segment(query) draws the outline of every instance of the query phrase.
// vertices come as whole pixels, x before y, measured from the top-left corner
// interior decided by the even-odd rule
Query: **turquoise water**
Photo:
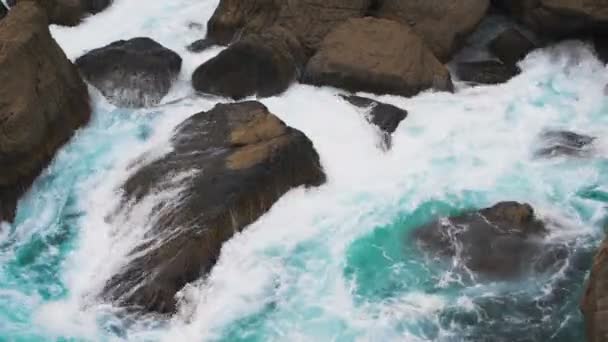
[[[582,319],[577,307],[594,250],[603,236],[608,198],[608,101],[604,93],[608,73],[583,44],[571,43],[531,54],[522,64],[524,73],[503,86],[470,88],[460,85],[457,94],[428,93],[409,99],[387,96],[380,99],[407,109],[410,114],[394,134],[392,151],[380,150],[381,135],[365,121],[362,114],[338,98],[335,90],[296,85],[281,96],[262,100],[279,118],[308,135],[319,152],[329,183],[317,189],[295,189],[277,202],[270,212],[226,244],[216,267],[206,278],[188,285],[180,294],[179,312],[172,317],[134,316],[101,301],[97,295],[107,279],[129,260],[128,251],[143,238],[154,216],[154,204],[175,194],[174,188],[126,208],[120,201],[120,184],[142,164],[166,152],[171,129],[190,115],[210,108],[217,100],[193,96],[188,80],[193,68],[218,50],[201,55],[189,54],[184,47],[202,34],[185,28],[190,21],[206,21],[217,1],[184,0],[174,1],[152,0],[144,10],[135,1],[117,0],[114,7],[74,29],[54,28],[54,35],[72,59],[86,49],[131,36],[148,35],[182,54],[185,69],[164,106],[142,111],[119,110],[94,96],[95,111],[92,122],[66,145],[20,203],[15,224],[3,226],[0,236],[0,341],[537,341],[584,341]],[[560,223],[551,227],[550,240],[564,244],[570,252],[567,265],[557,272],[505,283],[480,281],[458,270],[457,260],[435,260],[418,249],[409,237],[414,229],[437,218],[487,206],[506,199],[531,203],[541,217]],[[566,129],[597,136],[593,152],[589,158],[536,159],[534,152],[544,129]],[[134,21],[124,19],[136,8],[140,13]]]

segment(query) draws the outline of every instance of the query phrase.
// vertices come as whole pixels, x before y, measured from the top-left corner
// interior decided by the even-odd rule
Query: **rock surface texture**
[[[308,138],[302,133],[287,126],[258,102],[243,102],[230,104],[218,104],[212,110],[194,115],[179,126],[172,139],[173,151],[137,171],[124,185],[125,202],[135,204],[158,192],[181,188],[180,195],[157,206],[154,211],[155,220],[148,240],[133,251],[135,258],[107,283],[103,296],[125,306],[164,313],[174,312],[175,306],[175,295],[183,286],[208,272],[218,259],[222,244],[266,212],[286,192],[293,187],[319,185],[326,180],[317,154]]]
[[[44,10],[35,2],[23,1],[16,5],[0,23],[0,84],[5,85],[0,88],[0,175],[0,220],[13,220],[17,200],[30,186],[42,169],[46,167],[58,149],[73,136],[74,131],[88,122],[91,112],[87,87],[80,77],[77,70],[53,39],[48,29],[48,19]]]

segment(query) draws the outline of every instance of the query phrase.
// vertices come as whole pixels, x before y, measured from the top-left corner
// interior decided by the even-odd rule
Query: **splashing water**
[[[115,109],[91,88],[95,109],[93,121],[67,144],[19,204],[16,223],[2,227],[0,239],[0,341],[364,341],[464,341],[583,341],[582,319],[577,306],[594,249],[600,241],[608,202],[608,143],[603,135],[608,129],[608,101],[603,92],[608,73],[583,43],[569,42],[530,54],[521,64],[523,73],[504,85],[469,88],[461,84],[455,94],[429,92],[409,99],[390,96],[375,97],[408,110],[409,115],[394,134],[392,150],[384,153],[378,146],[382,140],[377,129],[367,123],[362,113],[339,98],[335,89],[294,85],[283,95],[260,100],[290,126],[303,131],[313,142],[322,160],[329,182],[318,189],[294,189],[278,201],[268,213],[225,245],[217,265],[207,277],[188,285],[180,294],[179,312],[172,317],[134,316],[99,300],[96,295],[107,279],[129,259],[128,252],[143,238],[153,218],[152,209],[159,200],[175,197],[179,187],[157,194],[130,208],[120,208],[120,185],[146,160],[160,156],[170,150],[168,139],[173,128],[190,115],[208,109],[221,100],[194,96],[188,80],[195,67],[218,52],[218,47],[201,54],[188,53],[184,47],[205,34],[190,22],[205,23],[218,1],[185,0],[115,1],[114,5],[75,28],[53,28],[53,34],[72,60],[87,50],[121,39],[147,35],[177,52],[185,59],[181,77],[161,106],[144,110]],[[502,200],[530,202],[541,216],[560,221],[549,238],[567,246],[571,256],[557,273],[505,283],[476,281],[456,272],[454,263],[439,263],[420,252],[408,235],[413,229],[436,218],[486,206]],[[547,129],[565,129],[598,137],[591,157],[582,159],[539,159],[534,156],[539,134]],[[109,223],[107,217],[117,212],[127,213]]]

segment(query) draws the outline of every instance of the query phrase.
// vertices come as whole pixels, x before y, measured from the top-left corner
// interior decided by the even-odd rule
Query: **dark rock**
[[[569,156],[584,156],[590,152],[590,149],[595,138],[590,136],[578,134],[573,132],[565,131],[557,131],[547,131],[541,134],[542,145],[543,146],[536,151],[536,156],[546,157]]]
[[[504,63],[505,65],[514,66],[529,53],[536,48],[535,44],[531,41],[519,31],[513,28],[511,28],[504,31],[491,41],[489,45],[490,51]]]
[[[412,27],[413,31],[418,34],[439,60],[445,62],[449,60],[451,55],[461,46],[468,35],[473,32],[484,17],[490,5],[490,0],[464,0],[456,1],[434,0],[383,0],[375,15],[380,17],[398,21]]]
[[[455,75],[462,81],[481,84],[496,84],[503,83],[520,73],[519,67],[506,65],[500,62],[491,60],[489,61],[483,61],[465,62],[457,63],[455,67]]]
[[[368,98],[352,95],[341,95],[342,98],[353,105],[358,107],[368,109],[368,120],[386,133],[391,134],[396,130],[401,121],[407,117],[407,111],[392,105],[373,100]]]
[[[8,0],[8,5],[12,7],[21,2],[37,2],[46,12],[48,19],[48,23],[66,26],[75,26],[79,24],[86,13],[83,8],[80,0]]]
[[[141,168],[124,185],[125,203],[137,203],[148,196],[153,196],[160,191],[182,189],[180,194],[155,206],[153,215],[157,217],[147,235],[147,240],[133,250],[134,258],[108,282],[102,295],[124,306],[165,313],[174,312],[176,302],[175,295],[183,286],[209,272],[219,256],[222,244],[266,212],[286,192],[293,187],[321,185],[325,179],[317,154],[308,138],[302,133],[287,126],[258,102],[243,102],[230,104],[218,104],[212,110],[194,115],[177,128],[172,139],[173,150],[164,157]],[[131,207],[125,205],[123,210],[129,211]]]
[[[141,107],[155,105],[168,93],[173,82],[180,72],[182,61],[179,55],[149,38],[134,38],[127,41],[121,40],[101,48],[90,51],[76,60],[76,64],[87,81],[100,90],[109,101],[119,106],[130,107]]]
[[[198,91],[205,93],[238,99],[253,95],[264,97],[275,95],[285,91],[296,78],[304,60],[303,50],[297,39],[289,32],[279,27],[274,27],[261,34],[251,35],[240,40],[197,68],[192,77],[193,87]]]
[[[593,43],[598,59],[605,64],[608,63],[608,35],[595,35],[593,38]]]
[[[457,258],[464,267],[480,276],[490,279],[510,279],[532,271],[541,272],[552,268],[558,263],[563,261],[564,255],[558,251],[562,247],[550,245],[541,240],[547,231],[544,224],[535,217],[533,209],[530,205],[513,202],[501,202],[492,207],[448,218],[443,218],[417,229],[414,233],[414,237],[422,249],[430,252],[434,255],[451,258]]]
[[[0,84],[5,85],[0,88],[0,167],[0,220],[13,221],[17,200],[30,186],[33,181],[48,164],[58,149],[71,138],[75,130],[87,123],[91,113],[87,88],[77,71],[50,34],[45,10],[35,2],[23,1],[16,5],[7,17],[0,22],[0,40],[2,44],[0,56]]]
[[[580,308],[584,316],[585,321],[587,342],[604,342],[608,340],[608,325],[604,323],[608,317],[608,308],[606,304],[608,301],[608,239],[605,238],[598,250],[594,258],[590,275],[587,281],[586,288],[580,304]]]
[[[216,44],[214,42],[210,40],[205,38],[206,39],[200,39],[194,42],[187,46],[187,50],[191,51],[192,52],[201,52]]]
[[[317,53],[309,60],[301,82],[315,85],[326,85],[342,88],[352,92],[362,91],[380,94],[390,94],[412,96],[424,90],[431,88],[451,91],[453,87],[449,73],[420,39],[407,26],[385,19],[364,18],[360,19],[351,19],[340,25],[336,29],[326,36]]]
[[[112,0],[81,0],[81,2],[83,9],[89,13],[94,14],[96,14],[102,11],[108,7],[112,2]]]
[[[4,18],[8,13],[8,10],[0,0],[0,20]]]

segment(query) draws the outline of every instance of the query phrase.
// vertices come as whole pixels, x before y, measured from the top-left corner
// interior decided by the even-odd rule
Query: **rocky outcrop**
[[[182,188],[180,195],[168,202],[155,205],[153,215],[157,217],[144,243],[133,250],[134,259],[109,281],[102,296],[125,306],[164,313],[172,312],[175,308],[175,294],[186,284],[197,279],[211,269],[219,256],[222,244],[270,209],[274,202],[291,188],[299,186],[314,186],[323,183],[325,179],[317,154],[308,138],[302,133],[287,126],[258,102],[244,102],[229,104],[218,104],[212,110],[194,115],[179,126],[172,139],[173,151],[139,170],[124,184],[125,202],[135,204],[160,191],[169,191],[174,188]]]
[[[513,27],[502,32],[489,43],[489,50],[506,65],[510,66],[514,66],[529,53],[536,48],[536,45],[518,30]]]
[[[535,31],[557,36],[567,36],[585,31],[599,31],[608,32],[608,2],[601,0],[493,0],[496,5],[506,10]]]
[[[363,91],[380,94],[390,94],[412,96],[426,89],[433,88],[439,90],[453,90],[449,73],[446,69],[413,31],[404,25],[390,20],[370,18],[352,19],[340,25],[325,37],[318,51],[308,62],[302,79],[303,83],[332,86],[345,89],[352,92]]]
[[[298,40],[287,30],[276,26],[260,34],[253,34],[240,40],[197,68],[192,77],[193,87],[198,91],[210,94],[238,99],[254,95],[265,97],[278,94],[287,89],[296,78],[305,60],[304,52]]]
[[[488,60],[484,61],[462,62],[456,64],[454,70],[455,75],[459,80],[475,84],[499,84],[507,81],[518,74],[520,71],[517,66],[510,66],[494,60]]]
[[[542,157],[548,158],[562,156],[581,157],[589,155],[592,149],[595,137],[580,134],[568,131],[554,130],[550,130],[542,133],[540,139],[541,146],[536,150],[536,155]]]
[[[608,325],[605,324],[608,318],[608,246],[608,239],[605,239],[601,245],[594,259],[590,275],[586,285],[586,289],[580,304],[580,308],[583,313],[585,321],[587,340],[589,342],[604,342],[608,341]]]
[[[464,42],[468,34],[472,33],[485,15],[490,5],[490,0],[464,0],[456,1],[434,0],[383,0],[377,11],[376,16],[398,21],[411,27],[422,39],[440,61],[446,62],[450,57]]]
[[[34,2],[24,1],[15,6],[7,17],[0,22],[0,84],[5,85],[0,88],[0,167],[0,221],[13,219],[17,200],[30,186],[42,169],[46,167],[58,149],[70,139],[76,129],[88,122],[91,113],[87,88],[75,68],[52,37],[47,27],[48,21],[45,11]]]
[[[101,91],[104,96],[111,102],[119,106],[130,107],[144,107],[158,104],[163,97],[169,92],[173,82],[179,74],[181,68],[182,60],[179,55],[149,38],[134,38],[127,41],[121,40],[101,48],[95,49],[80,57],[75,62],[86,80]]]
[[[514,202],[501,202],[489,208],[465,213],[461,215],[447,218],[443,218],[417,229],[414,233],[414,237],[422,249],[429,252],[434,256],[438,256],[446,258],[457,258],[459,264],[480,277],[502,280],[520,276],[532,271],[541,272],[556,268],[567,258],[567,253],[562,245],[553,245],[543,242],[542,238],[547,232],[544,223],[537,219],[531,206]]]
[[[18,2],[33,1],[37,2],[46,10],[50,23],[67,26],[73,26],[78,25],[87,14],[94,14],[101,11],[111,4],[112,0],[8,0],[7,4],[12,7]]]

